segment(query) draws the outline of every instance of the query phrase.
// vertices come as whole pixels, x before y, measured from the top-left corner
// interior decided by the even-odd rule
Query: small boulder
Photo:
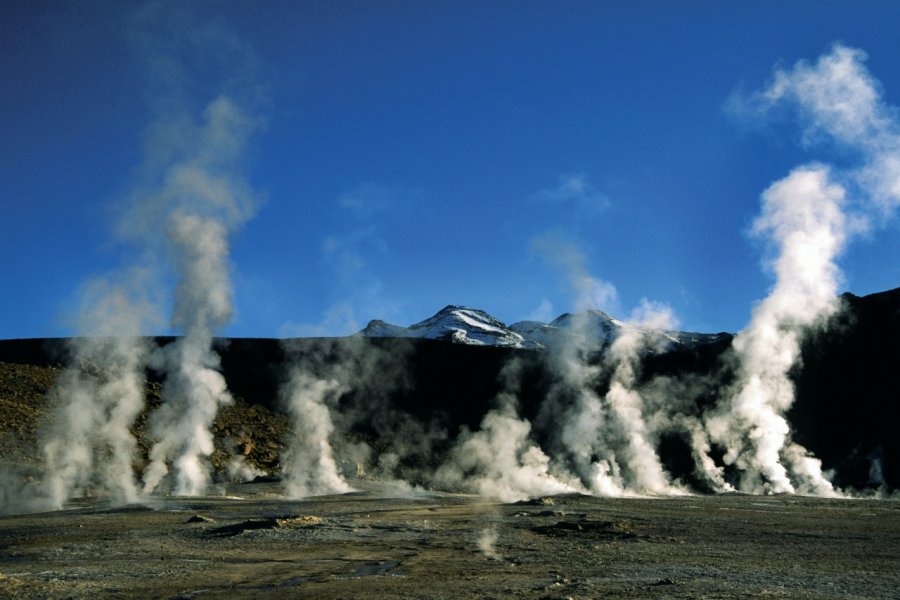
[[[214,523],[215,521],[214,519],[200,515],[194,515],[187,520],[186,523]]]

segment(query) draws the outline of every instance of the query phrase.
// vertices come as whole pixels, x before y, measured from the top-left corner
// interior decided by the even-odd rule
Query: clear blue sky
[[[763,246],[747,234],[764,189],[803,161],[841,161],[840,153],[802,144],[800,129],[789,120],[748,127],[724,108],[733,94],[766,86],[775,66],[815,59],[837,41],[862,49],[888,103],[900,106],[900,2],[872,2],[195,2],[191,11],[160,9],[148,34],[126,2],[5,1],[0,16],[0,338],[68,335],[79,286],[87,279],[127,265],[135,251],[116,237],[116,219],[134,187],[135,170],[146,161],[146,136],[159,108],[157,90],[165,85],[139,48],[143,36],[187,36],[209,23],[240,41],[235,60],[226,54],[208,64],[188,54],[180,100],[193,111],[226,87],[252,96],[254,109],[267,123],[244,150],[243,174],[263,203],[232,239],[231,261],[236,313],[223,335],[264,336],[347,333],[375,317],[408,325],[451,303],[481,307],[507,323],[536,316],[551,317],[575,307],[575,293],[558,265],[540,249],[556,243],[577,249],[591,275],[615,286],[622,316],[643,298],[670,304],[686,330],[735,331],[747,324],[754,301],[764,297],[772,281],[762,268]],[[900,286],[900,228],[896,218],[854,242],[841,259],[846,289],[860,295]]]

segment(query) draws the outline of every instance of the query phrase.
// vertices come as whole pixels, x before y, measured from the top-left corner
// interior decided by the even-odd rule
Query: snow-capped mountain
[[[602,346],[610,343],[618,337],[623,329],[632,327],[598,310],[563,314],[548,324],[536,321],[521,321],[508,326],[484,311],[464,306],[449,305],[428,319],[407,327],[390,324],[380,320],[373,320],[359,333],[366,337],[401,337],[443,340],[455,343],[532,349],[551,348],[585,341]],[[720,340],[730,334],[710,334],[656,330],[639,330],[643,334],[649,336],[655,347],[679,345],[700,345]]]
[[[462,344],[498,346],[520,348],[538,348],[543,347],[528,341],[521,335],[508,328],[500,321],[483,311],[463,306],[449,305],[431,317],[421,322],[405,327],[394,325],[378,320],[371,321],[361,334],[367,337],[409,337],[444,340]]]

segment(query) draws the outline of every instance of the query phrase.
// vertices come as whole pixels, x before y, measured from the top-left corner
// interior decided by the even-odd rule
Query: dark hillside
[[[846,294],[842,297],[848,308],[824,328],[808,336],[803,348],[803,366],[796,370],[797,398],[789,417],[797,424],[796,439],[811,449],[828,464],[838,468],[839,481],[859,483],[869,480],[873,459],[881,459],[884,479],[895,489],[900,483],[900,442],[896,433],[898,406],[900,402],[900,288],[863,297]]]
[[[557,378],[548,352],[465,345],[422,339],[365,338],[356,336],[343,338],[275,340],[271,339],[221,339],[216,341],[228,387],[242,405],[257,406],[276,413],[280,411],[279,390],[295,367],[322,377],[338,379],[346,384],[336,419],[344,427],[378,443],[390,443],[391,428],[405,418],[454,436],[463,425],[475,430],[503,387],[501,371],[515,361],[520,413],[534,421]],[[789,415],[796,439],[824,461],[825,468],[836,469],[837,484],[862,487],[875,484],[879,468],[884,481],[895,489],[900,483],[900,446],[894,433],[896,405],[900,398],[900,349],[900,289],[863,297],[843,295],[846,310],[826,325],[808,335],[803,346],[803,362],[794,372],[797,400]],[[698,414],[716,400],[716,395],[729,381],[730,375],[722,360],[731,344],[727,337],[713,343],[649,356],[644,362],[641,376],[646,383],[661,375],[673,381],[703,380],[705,392],[688,400],[672,396],[686,411]],[[0,340],[0,363],[55,367],[66,364],[66,340]],[[692,463],[685,444],[676,439],[665,439],[660,450],[664,462],[674,475],[689,476]],[[174,338],[155,338],[158,346],[169,344]],[[150,371],[147,379],[157,385],[160,376]],[[596,392],[605,393],[602,380]]]

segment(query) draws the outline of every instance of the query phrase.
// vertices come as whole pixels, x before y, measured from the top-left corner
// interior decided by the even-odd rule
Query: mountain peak
[[[379,320],[373,320],[359,333],[366,337],[400,337],[445,340],[453,343],[533,349],[550,348],[586,340],[603,345],[610,343],[618,337],[623,329],[632,327],[599,310],[590,310],[573,313],[564,313],[548,324],[537,321],[520,321],[508,326],[485,311],[467,306],[451,304],[444,307],[431,317],[407,327],[395,325]],[[721,339],[721,334],[716,335],[658,330],[649,330],[642,333],[665,345],[678,344],[697,345]]]
[[[523,348],[532,348],[541,346],[528,343],[522,336],[511,330],[501,321],[482,310],[460,305],[448,305],[429,318],[408,327],[396,326],[378,320],[370,322],[361,334],[367,337],[412,337],[428,339],[436,339],[471,345],[484,345]]]

